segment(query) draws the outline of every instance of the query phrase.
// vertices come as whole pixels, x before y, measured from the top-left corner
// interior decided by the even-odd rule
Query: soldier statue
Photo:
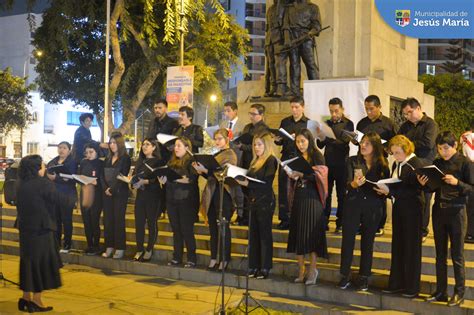
[[[319,79],[319,70],[315,60],[316,45],[314,37],[319,35],[321,31],[320,13],[318,6],[305,0],[275,0],[275,4],[270,7],[267,14],[267,28],[265,48],[267,60],[266,87],[265,96],[283,96],[288,97],[300,95],[301,68],[301,59],[305,65],[307,72],[307,76],[309,80]],[[288,58],[290,62],[290,86],[288,89],[287,62]]]

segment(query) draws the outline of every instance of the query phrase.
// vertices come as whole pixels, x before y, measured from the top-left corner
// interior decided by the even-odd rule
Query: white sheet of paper
[[[292,135],[288,133],[285,129],[281,128],[278,130],[291,140],[294,141],[295,139]]]
[[[168,142],[178,138],[177,136],[165,134],[160,133],[156,135],[158,142],[161,144],[166,144]]]
[[[234,165],[228,163],[226,164],[227,168],[227,171],[226,176],[229,177],[234,178],[238,176],[242,176],[248,179],[249,180],[261,183],[265,183],[266,182],[247,176],[248,170],[243,168],[238,167]]]

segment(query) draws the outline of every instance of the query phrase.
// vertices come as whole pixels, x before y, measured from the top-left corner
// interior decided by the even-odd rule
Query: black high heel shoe
[[[220,271],[221,272],[223,268],[225,272],[226,271],[229,264],[229,261],[221,261],[220,265],[219,263],[218,271]]]
[[[18,310],[21,311],[26,311],[30,312],[30,308],[29,307],[30,301],[26,300],[22,298],[19,298],[18,303]]]
[[[32,301],[30,301],[29,304],[30,307],[32,312],[45,312],[53,310],[53,307],[51,306],[42,307],[38,305]]]
[[[217,269],[218,265],[217,260],[213,259],[210,260],[215,262],[213,263],[215,264],[212,264],[210,263],[207,268],[208,271],[215,271]]]

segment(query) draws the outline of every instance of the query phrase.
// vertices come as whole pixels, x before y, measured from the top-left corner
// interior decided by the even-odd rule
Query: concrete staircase
[[[286,244],[288,232],[274,229],[274,266],[270,278],[265,280],[250,280],[250,289],[266,292],[271,294],[258,300],[270,305],[280,305],[279,308],[310,314],[336,314],[372,311],[391,310],[395,312],[448,314],[474,314],[474,245],[466,244],[465,248],[467,288],[466,295],[467,301],[460,307],[451,308],[439,303],[425,303],[422,298],[410,299],[380,293],[389,281],[391,234],[389,229],[384,236],[376,238],[374,249],[373,275],[370,279],[370,291],[365,293],[352,290],[341,290],[335,286],[339,279],[339,267],[341,240],[341,235],[328,232],[329,259],[325,260],[321,259],[318,266],[319,272],[318,285],[308,286],[292,283],[297,274],[296,261],[292,255],[286,253]],[[198,268],[192,269],[176,268],[165,266],[172,256],[172,234],[168,219],[159,220],[159,237],[151,263],[139,263],[130,261],[135,251],[135,234],[133,214],[129,208],[126,219],[127,258],[120,260],[104,259],[97,256],[85,256],[80,253],[86,246],[82,221],[78,210],[74,210],[73,248],[78,250],[68,254],[62,254],[63,262],[80,264],[102,269],[121,271],[219,285],[221,277],[219,273],[205,271],[210,256],[208,228],[202,223],[197,223],[195,229],[198,252]],[[246,266],[247,235],[248,231],[246,227],[232,226],[232,261],[225,281],[228,286],[239,288],[245,288],[244,273]],[[16,215],[16,208],[8,207],[2,209],[1,237],[1,253],[19,255],[18,230],[13,227]],[[429,238],[423,245],[423,258],[421,292],[427,295],[434,290],[436,284],[435,269],[435,251],[433,239]],[[357,266],[360,258],[359,241],[357,239],[353,265]],[[450,293],[454,282],[451,267],[449,273]],[[330,223],[332,232],[335,224]],[[352,271],[357,274],[357,267]]]

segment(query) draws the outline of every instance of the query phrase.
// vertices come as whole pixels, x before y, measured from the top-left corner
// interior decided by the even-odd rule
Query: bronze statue
[[[321,31],[320,13],[318,6],[305,0],[275,0],[275,4],[270,7],[267,14],[266,54],[267,58],[266,89],[266,96],[293,96],[300,95],[301,67],[300,61],[302,60],[305,65],[307,72],[307,76],[309,80],[319,79],[319,70],[315,60],[316,45],[314,37],[319,35]],[[290,62],[290,87],[288,90],[287,63],[288,58]],[[275,85],[273,82],[276,82],[277,91],[274,93]]]

